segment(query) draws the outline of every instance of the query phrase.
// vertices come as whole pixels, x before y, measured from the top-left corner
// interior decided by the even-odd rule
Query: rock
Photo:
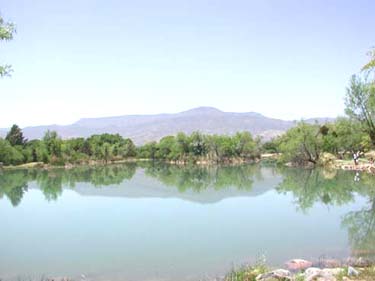
[[[291,260],[290,259],[287,263],[286,261],[286,265],[288,269],[289,270],[294,270],[292,271],[301,270],[308,268],[312,266],[312,262],[306,260],[300,259],[295,259]]]
[[[305,281],[311,281],[315,280],[324,281],[336,281],[336,277],[335,276],[339,274],[345,270],[341,268],[329,268],[321,269],[313,267],[311,267],[305,270]]]
[[[304,275],[305,275],[305,281],[311,281],[320,276],[320,275],[322,271],[321,269],[314,267],[310,267],[308,268],[307,268]]]
[[[338,260],[334,259],[324,259],[319,262],[319,266],[323,268],[335,268],[340,267],[342,266],[342,262]]]
[[[358,276],[359,274],[359,272],[354,268],[350,266],[348,268],[348,276]]]
[[[286,280],[284,279],[291,279],[291,272],[287,270],[283,269],[279,269],[266,273],[258,275],[256,278],[257,281],[263,280],[263,281],[275,279],[277,280],[280,279]]]
[[[345,271],[344,270],[343,268],[326,268],[322,270],[322,274],[320,275],[325,276],[335,276]]]

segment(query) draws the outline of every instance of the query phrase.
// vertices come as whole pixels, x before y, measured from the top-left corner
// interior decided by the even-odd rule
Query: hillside
[[[287,121],[278,119],[270,118],[254,112],[240,113],[224,112],[212,107],[201,107],[178,113],[172,114],[140,115],[126,115],[113,117],[93,118],[87,118],[81,119],[74,123],[69,125],[51,125],[22,128],[26,138],[31,139],[41,138],[46,130],[56,130],[58,134],[64,138],[81,137],[87,137],[93,134],[110,133],[118,133],[122,136],[132,138],[137,145],[142,144],[154,140],[158,140],[164,136],[176,134],[178,132],[184,132],[189,134],[195,131],[199,131],[210,134],[232,134],[239,131],[248,131],[255,135],[260,135],[265,139],[269,139],[280,134],[295,124],[295,121]],[[7,130],[5,129],[0,129],[0,135],[4,136]],[[317,118],[321,122],[327,119]],[[312,122],[314,119],[306,121]]]

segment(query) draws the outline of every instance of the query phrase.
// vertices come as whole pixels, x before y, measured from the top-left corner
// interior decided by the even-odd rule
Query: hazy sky
[[[0,13],[5,19],[17,23],[17,33],[13,41],[0,43],[0,64],[8,63],[13,65],[14,72],[11,78],[0,79],[0,127],[7,127],[14,123],[22,126],[54,123],[68,124],[82,117],[93,117],[132,114],[142,114],[180,111],[199,106],[213,106],[223,110],[239,112],[256,111],[268,116],[286,119],[296,119],[321,116],[335,116],[343,113],[345,88],[351,75],[357,72],[367,59],[366,53],[375,43],[375,0],[369,0],[256,0],[157,0],[116,1],[72,0],[57,1],[47,0],[0,0]]]

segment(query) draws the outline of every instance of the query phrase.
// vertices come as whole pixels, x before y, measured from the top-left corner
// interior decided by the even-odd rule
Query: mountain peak
[[[185,111],[181,112],[181,114],[213,114],[224,113],[224,112],[214,107],[213,107],[204,106],[195,108]]]

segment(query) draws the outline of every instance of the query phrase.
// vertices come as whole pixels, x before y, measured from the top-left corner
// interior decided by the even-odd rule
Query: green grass
[[[267,268],[266,267],[262,265],[263,266],[243,266],[239,268],[235,269],[234,269],[226,275],[224,280],[227,281],[255,281],[257,276],[266,272],[267,272]]]
[[[363,270],[359,270],[360,273],[359,276],[354,277],[350,277],[351,280],[362,280],[371,281],[375,281],[375,266],[371,266],[371,267],[364,268]]]

